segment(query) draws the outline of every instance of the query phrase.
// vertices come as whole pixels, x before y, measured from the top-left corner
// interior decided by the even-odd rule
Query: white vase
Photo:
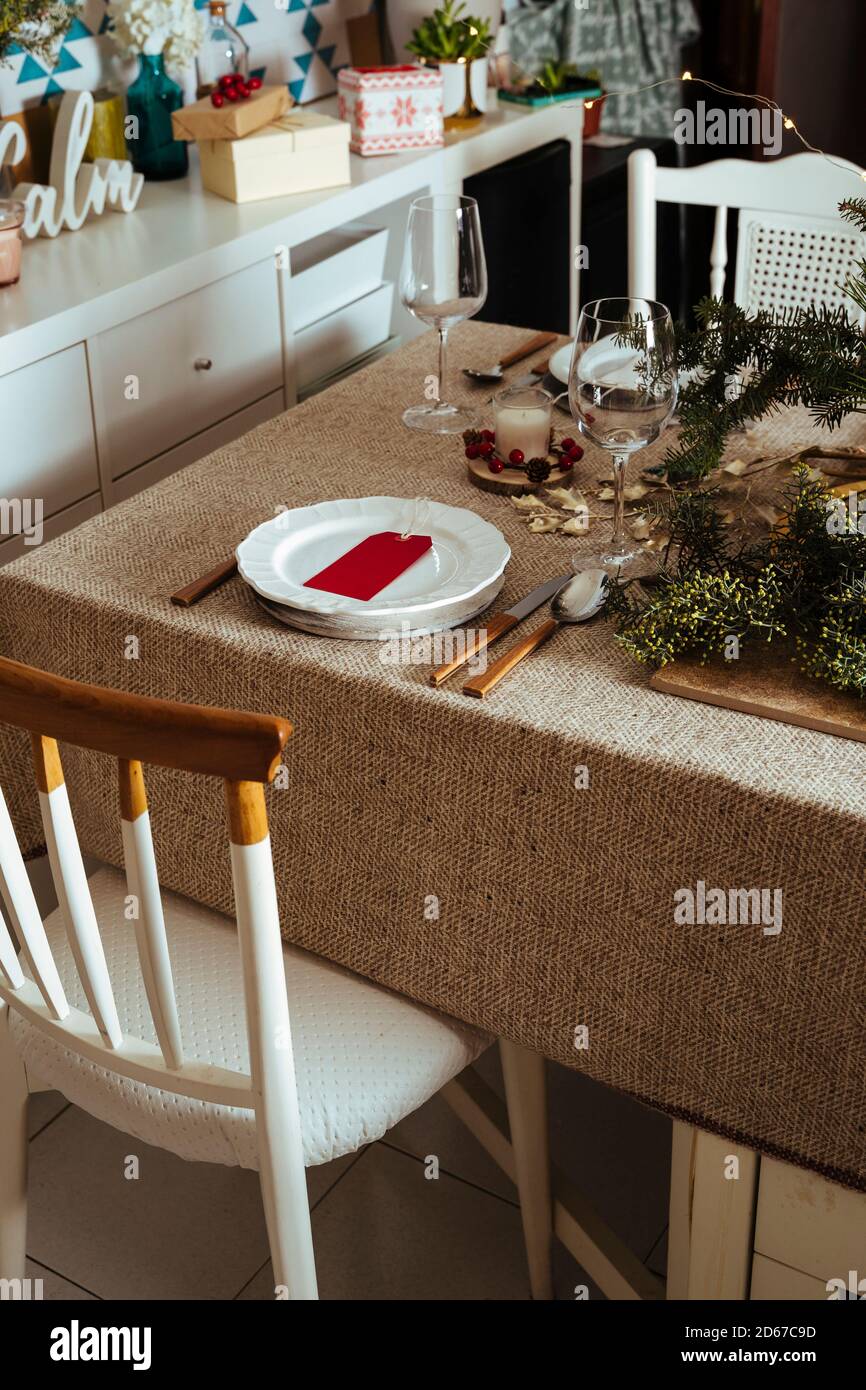
[[[472,105],[480,114],[487,110],[488,58],[484,56],[473,60],[468,65],[468,92],[467,88],[467,64],[454,62],[440,62],[438,66],[443,78],[443,113],[446,118],[461,114],[468,115],[467,106]]]

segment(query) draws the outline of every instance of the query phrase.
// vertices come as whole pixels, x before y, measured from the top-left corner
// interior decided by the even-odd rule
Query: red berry
[[[221,108],[224,104],[224,94],[218,91],[215,91],[210,94],[210,98],[212,105],[216,108]]]
[[[566,456],[562,456],[558,466],[560,471],[564,473],[570,470],[573,466],[574,459]]]
[[[240,99],[245,100],[249,98],[251,94],[249,88],[245,82],[238,82],[234,89]]]
[[[486,442],[495,442],[495,432],[489,429],[485,429],[480,432],[482,440]]]
[[[494,457],[488,458],[488,467],[491,472],[495,474],[501,473],[505,466],[501,459]]]
[[[579,445],[575,444],[569,451],[569,456],[572,462],[577,462],[584,456],[584,449]]]
[[[247,83],[250,91],[256,91],[262,88],[262,79],[259,77],[251,77]]]
[[[233,86],[228,88],[227,88],[223,94],[226,101],[233,103],[239,100],[237,89]]]
[[[587,423],[591,424],[595,422],[595,418],[593,414],[589,413],[585,413],[584,418]]]
[[[219,89],[223,92],[233,85],[234,77],[232,74],[225,74],[219,78]]]
[[[486,458],[490,457],[494,452],[494,444],[488,440],[484,440],[481,444],[478,445],[479,453]]]
[[[509,454],[509,462],[516,466],[522,465],[526,459],[523,451],[515,447]]]
[[[479,445],[476,443],[471,443],[466,446],[465,453],[467,459],[476,459],[479,455]]]
[[[561,447],[568,453],[576,447],[576,441],[570,437],[564,437],[561,442]]]

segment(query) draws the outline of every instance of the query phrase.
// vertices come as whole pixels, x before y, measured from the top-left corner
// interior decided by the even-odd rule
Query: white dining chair
[[[866,255],[866,237],[837,214],[840,200],[866,195],[862,169],[842,159],[831,162],[818,154],[804,153],[766,162],[725,158],[686,168],[659,167],[653,151],[637,150],[628,159],[628,276],[630,297],[656,298],[657,236],[656,209],[658,202],[716,207],[710,262],[709,294],[722,299],[728,262],[727,227],[729,209],[739,210],[737,248],[733,292],[734,302],[751,312],[761,310],[776,311],[813,304],[836,308],[843,305],[862,326],[864,315],[855,314],[841,287],[858,260]]]
[[[19,948],[0,914],[0,1279],[23,1279],[26,1247],[28,1092],[53,1088],[97,1118],[139,1139],[189,1159],[258,1168],[277,1296],[315,1300],[317,1285],[305,1170],[371,1143],[457,1076],[493,1041],[486,1035],[282,941],[263,788],[278,768],[291,727],[285,719],[160,701],[80,684],[0,658],[0,721],[30,733],[47,851],[59,906],[42,922],[3,795],[0,790],[0,891]],[[224,780],[237,922],[159,887],[142,762]],[[513,1155],[534,1298],[551,1298],[552,1207],[548,1161],[543,1058],[503,1039],[501,1046]],[[56,740],[117,758],[125,875],[108,866],[86,878]]]

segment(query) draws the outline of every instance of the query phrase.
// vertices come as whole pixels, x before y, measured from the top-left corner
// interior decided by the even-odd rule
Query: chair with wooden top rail
[[[258,1168],[276,1289],[294,1299],[315,1299],[318,1292],[304,1169],[369,1144],[452,1080],[492,1042],[488,1036],[282,942],[264,794],[277,769],[292,726],[280,718],[153,700],[74,682],[0,658],[0,721],[30,733],[46,843],[59,906],[42,923],[5,801],[0,790],[0,892],[18,944],[0,914],[0,1279],[22,1279],[24,1272],[27,1195],[26,1103],[29,1091],[54,1087],[90,1113],[135,1137],[190,1158]],[[142,763],[224,779],[237,922],[159,888]],[[547,1158],[543,1059],[505,1041],[501,1042],[513,1155],[534,1298],[552,1298],[550,1259],[552,1206]],[[108,866],[86,878],[56,740],[117,758],[125,876]]]

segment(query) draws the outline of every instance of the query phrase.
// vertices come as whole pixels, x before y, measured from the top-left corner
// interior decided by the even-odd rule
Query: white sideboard
[[[146,186],[139,207],[129,215],[108,213],[79,232],[26,244],[21,283],[0,293],[0,503],[0,564],[25,550],[24,536],[7,534],[15,503],[41,503],[49,538],[211,451],[288,407],[354,359],[422,331],[394,295],[408,206],[422,192],[459,192],[465,178],[558,138],[571,141],[571,245],[579,245],[582,103],[528,111],[496,104],[470,131],[450,133],[444,147],[373,158],[351,157],[351,185],[237,206],[202,190],[194,154],[188,179]],[[381,286],[368,281],[335,313],[329,303],[311,317],[310,295],[320,296],[333,260],[312,276],[307,249],[318,240],[331,256],[333,236],[360,223],[386,230],[387,240]],[[569,314],[576,315],[578,274],[574,271]],[[381,258],[382,238],[371,237],[368,256]],[[326,98],[315,109],[336,115],[336,98]]]

